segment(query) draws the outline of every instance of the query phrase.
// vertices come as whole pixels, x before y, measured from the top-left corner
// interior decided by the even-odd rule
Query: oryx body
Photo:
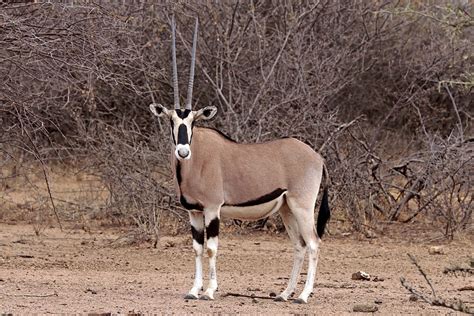
[[[174,78],[175,88],[175,110],[169,110],[158,104],[149,105],[151,110],[156,116],[166,116],[170,118],[173,143],[172,164],[176,182],[176,191],[182,205],[189,210],[194,249],[196,256],[196,269],[194,285],[185,298],[197,298],[203,285],[202,270],[202,259],[205,233],[207,238],[207,252],[209,256],[209,286],[201,298],[212,299],[217,288],[216,261],[220,218],[224,217],[251,220],[264,218],[278,211],[282,218],[295,250],[294,264],[287,288],[276,299],[286,301],[295,289],[306,251],[309,253],[309,265],[305,286],[297,302],[306,302],[312,291],[316,272],[320,239],[330,215],[328,206],[327,185],[324,191],[317,226],[315,226],[314,211],[319,189],[326,169],[322,157],[307,145],[293,138],[288,138],[257,144],[242,144],[234,142],[216,130],[206,128],[194,127],[194,122],[201,119],[210,119],[216,114],[216,107],[209,106],[197,111],[191,110],[191,101],[193,65],[192,68],[186,108],[180,109],[178,99],[177,77]],[[175,56],[173,56],[173,69],[176,76]],[[194,64],[195,41],[193,45],[193,54],[192,65]],[[173,22],[173,43],[174,41],[174,20]]]

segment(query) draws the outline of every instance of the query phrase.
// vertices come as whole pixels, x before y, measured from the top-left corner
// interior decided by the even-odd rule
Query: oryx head
[[[167,116],[170,120],[172,137],[175,147],[175,154],[178,160],[187,159],[191,159],[191,153],[190,144],[191,144],[194,121],[211,119],[217,113],[217,108],[213,106],[208,106],[196,111],[192,111],[192,96],[194,76],[195,60],[197,41],[198,19],[196,18],[193,40],[192,55],[190,71],[190,75],[187,98],[184,109],[181,108],[179,101],[179,95],[177,69],[176,56],[176,36],[174,16],[172,18],[172,55],[173,75],[174,97],[174,110],[169,110],[161,104],[151,104],[150,109],[155,116],[162,117]]]

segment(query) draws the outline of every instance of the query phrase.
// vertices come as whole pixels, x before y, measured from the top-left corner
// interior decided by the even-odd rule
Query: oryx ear
[[[165,115],[170,116],[171,112],[166,108],[163,105],[159,104],[152,103],[149,107],[152,113],[157,116],[160,117],[164,116]]]
[[[214,106],[207,106],[195,112],[194,120],[208,120],[214,117],[217,112],[217,108]]]

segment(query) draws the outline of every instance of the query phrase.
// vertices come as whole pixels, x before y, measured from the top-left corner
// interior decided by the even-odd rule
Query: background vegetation
[[[449,237],[462,230],[472,230],[473,187],[473,100],[474,72],[472,4],[468,1],[269,1],[161,1],[71,1],[61,2],[0,2],[0,170],[0,210],[19,209],[35,215],[30,220],[39,225],[52,213],[59,222],[69,220],[83,222],[93,219],[108,218],[120,224],[134,222],[143,236],[158,235],[161,218],[186,218],[175,198],[168,162],[170,151],[169,127],[153,118],[147,107],[152,101],[172,106],[169,18],[174,11],[178,27],[177,49],[181,91],[185,91],[190,57],[189,51],[194,18],[198,15],[200,23],[194,106],[217,105],[220,114],[210,124],[240,142],[259,142],[285,136],[295,136],[309,144],[326,158],[331,177],[332,226],[343,223],[360,232],[378,231],[383,223],[421,221],[430,223]],[[81,180],[85,185],[71,189],[72,180]]]

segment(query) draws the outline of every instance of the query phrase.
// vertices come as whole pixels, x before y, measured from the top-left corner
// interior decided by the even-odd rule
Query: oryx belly
[[[279,210],[282,205],[284,201],[284,197],[286,190],[277,197],[271,200],[267,201],[263,203],[252,205],[223,205],[221,208],[221,216],[225,218],[239,219],[244,220],[256,220],[264,218],[269,216]]]

